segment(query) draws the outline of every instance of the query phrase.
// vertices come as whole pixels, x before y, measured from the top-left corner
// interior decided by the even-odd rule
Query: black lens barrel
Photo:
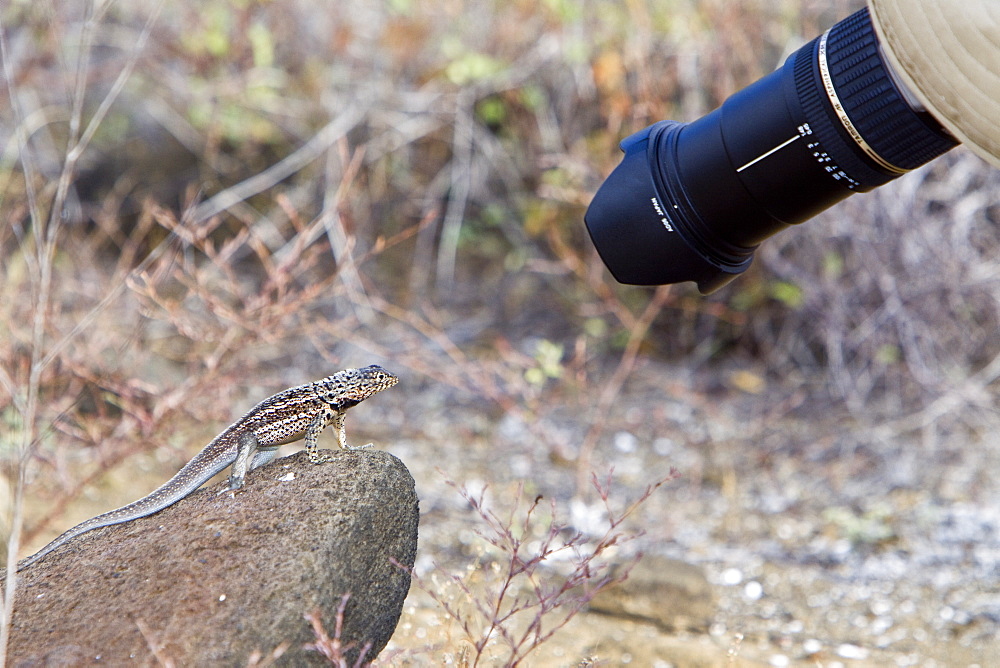
[[[778,70],[729,97],[720,108],[691,123],[661,121],[621,143],[627,157],[597,193],[585,219],[599,253],[617,280],[627,283],[656,284],[695,280],[704,293],[714,290],[748,268],[758,243],[788,226],[806,220],[853,193],[870,191],[958,145],[928,114],[913,110],[894,84],[881,54],[867,10],[861,10],[792,54]]]

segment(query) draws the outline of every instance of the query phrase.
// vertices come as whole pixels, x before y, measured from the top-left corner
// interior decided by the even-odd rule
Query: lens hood
[[[745,266],[734,273],[713,264],[693,249],[672,211],[672,205],[658,193],[651,168],[651,154],[650,137],[679,124],[673,121],[662,121],[626,138],[620,145],[625,154],[622,161],[605,181],[595,195],[585,215],[586,226],[600,257],[618,282],[635,285],[656,285],[694,280],[702,294],[712,292],[733,279]]]

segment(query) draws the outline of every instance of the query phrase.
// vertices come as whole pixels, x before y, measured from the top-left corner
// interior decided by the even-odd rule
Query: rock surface
[[[707,631],[717,610],[717,596],[701,568],[675,559],[654,555],[646,555],[629,572],[628,578],[623,582],[600,591],[590,602],[589,608],[593,611],[609,615],[651,622],[667,631]],[[612,569],[611,576],[618,575],[618,569]]]
[[[205,489],[152,516],[84,534],[19,574],[10,648],[10,666],[75,665],[97,661],[109,665],[240,665],[281,652],[278,665],[330,665],[317,651],[304,647],[316,639],[306,615],[316,610],[329,638],[335,635],[337,609],[348,592],[341,639],[349,665],[369,642],[368,661],[384,647],[396,627],[410,583],[409,573],[392,562],[412,568],[416,552],[418,513],[413,478],[398,459],[382,451],[335,451],[324,465],[311,465],[303,451],[248,474],[243,492],[218,495],[219,487]]]

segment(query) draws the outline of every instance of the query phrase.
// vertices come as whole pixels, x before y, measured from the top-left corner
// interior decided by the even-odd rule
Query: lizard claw
[[[241,478],[235,480],[231,478],[228,485],[217,493],[217,495],[221,495],[225,493],[230,493],[231,498],[235,498],[236,493],[241,492],[243,485],[243,479]]]
[[[359,446],[345,445],[345,449],[351,451],[355,451],[368,449],[373,447],[375,445],[372,443],[367,443],[367,444]]]

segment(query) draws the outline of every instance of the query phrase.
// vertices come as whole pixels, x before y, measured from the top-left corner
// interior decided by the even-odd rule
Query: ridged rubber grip
[[[802,113],[825,156],[822,160],[827,161],[825,165],[833,174],[843,173],[847,176],[842,181],[844,186],[853,191],[864,192],[889,182],[899,175],[877,169],[865,159],[839,121],[822,85],[817,62],[818,47],[820,38],[816,38],[791,56],[794,60],[793,71],[795,87],[795,101],[801,108]]]
[[[877,38],[867,10],[863,9],[835,25],[831,30],[828,40],[827,62],[836,90],[847,114],[865,139],[883,159],[895,166],[907,170],[914,169],[956,146],[955,140],[926,123],[917,112],[913,111],[892,82],[886,66],[879,52]]]
[[[869,156],[845,127],[835,110],[821,75],[820,48],[823,37],[815,39],[793,55],[795,88],[803,113],[818,140],[833,162],[850,177],[849,189],[857,191],[867,191],[927,162],[955,147],[958,142],[945,133],[931,118],[912,109],[894,85],[879,52],[877,39],[867,9],[863,9],[834,26],[826,37],[826,65],[836,98],[859,135],[881,160],[896,168],[887,169]]]

